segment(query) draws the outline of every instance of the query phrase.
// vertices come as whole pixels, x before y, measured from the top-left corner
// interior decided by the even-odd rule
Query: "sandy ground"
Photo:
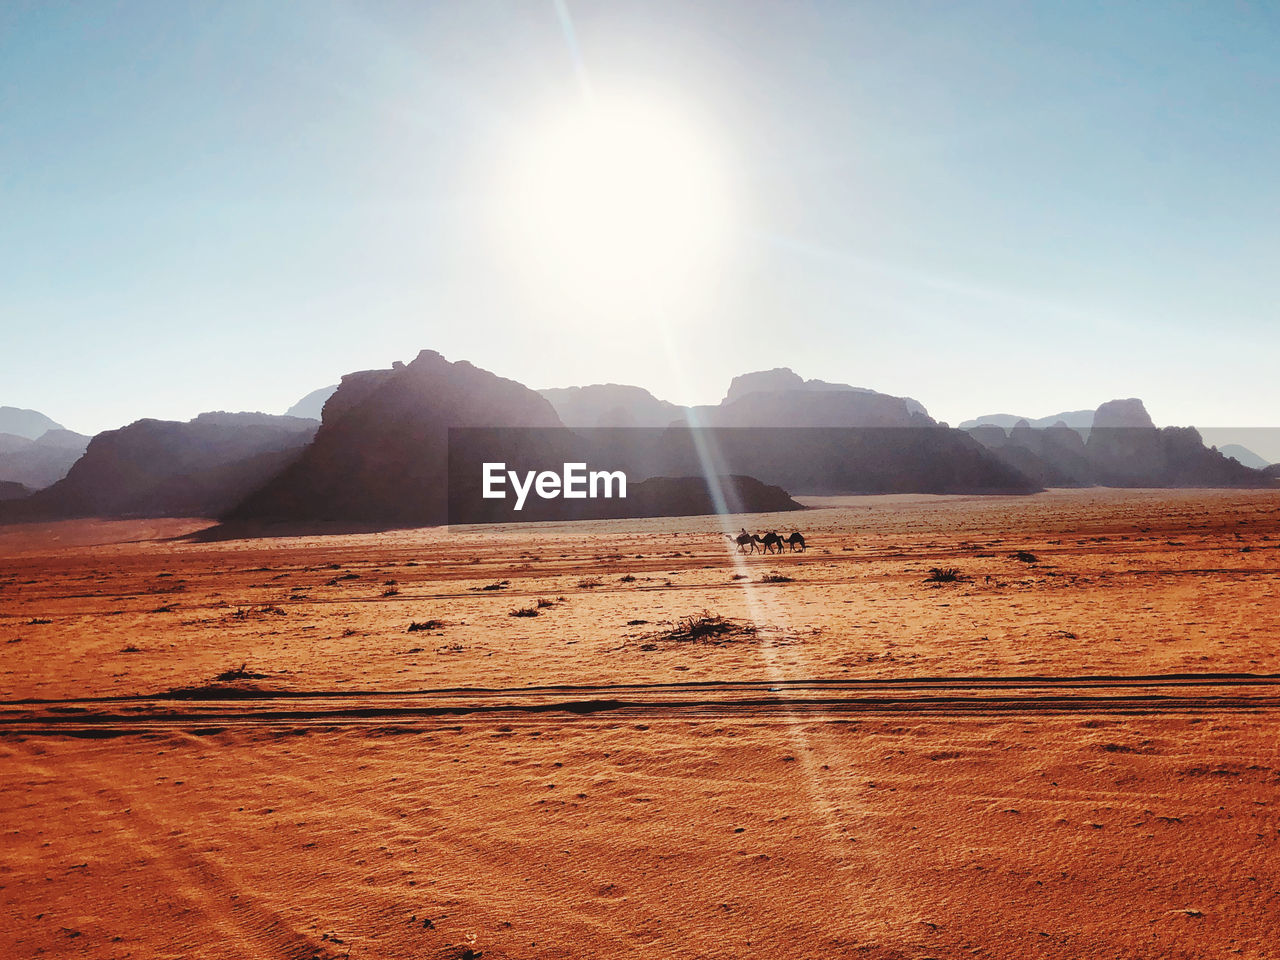
[[[0,531],[0,956],[189,957],[1131,957],[1280,956],[1280,494],[1263,492],[1089,490],[1016,498],[884,497],[813,501],[807,513],[731,519],[733,528],[803,530],[808,552],[739,557],[713,518],[459,529],[209,543],[180,540],[201,521],[73,522]],[[725,616],[738,631],[696,642],[669,637],[680,617]],[[955,568],[956,582],[929,582],[931,568]]]

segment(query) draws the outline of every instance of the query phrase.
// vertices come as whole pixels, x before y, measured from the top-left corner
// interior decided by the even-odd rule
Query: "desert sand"
[[[291,958],[506,957],[1280,957],[1280,496],[1270,492],[1086,490],[1010,498],[901,496],[808,500],[806,513],[295,536],[205,543],[183,539],[208,521],[71,521],[0,529],[0,956]],[[723,532],[802,530],[807,552],[740,556]],[[713,618],[706,637],[680,633],[701,616]]]

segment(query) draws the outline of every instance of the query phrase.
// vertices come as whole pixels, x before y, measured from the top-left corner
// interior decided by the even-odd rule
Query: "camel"
[[[750,552],[754,552],[755,548],[755,539],[743,529],[736,537],[731,537],[738,546],[739,552],[744,553],[748,552],[746,547],[750,546]]]
[[[784,541],[774,530],[761,537],[757,535],[754,540],[762,545],[763,552],[768,553],[773,553],[776,547],[777,552],[781,553],[781,546]]]
[[[798,550],[802,552],[806,551],[807,546],[804,538],[799,531],[794,531],[784,542],[789,543],[792,553]]]

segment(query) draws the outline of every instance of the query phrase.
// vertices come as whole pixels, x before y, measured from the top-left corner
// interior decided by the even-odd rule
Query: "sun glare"
[[[528,134],[515,151],[510,202],[506,207],[520,264],[541,284],[550,284],[556,291],[597,299],[646,293],[663,297],[689,288],[712,264],[724,245],[728,207],[724,173],[700,130],[677,112],[632,102],[599,100],[593,105],[562,112]]]

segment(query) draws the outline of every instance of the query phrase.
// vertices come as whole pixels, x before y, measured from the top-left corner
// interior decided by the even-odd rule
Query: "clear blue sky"
[[[284,410],[295,398],[352,370],[385,365],[429,347],[538,387],[605,381],[638,383],[675,402],[716,402],[735,373],[786,364],[802,374],[911,395],[950,422],[992,411],[1039,415],[1140,395],[1158,422],[1226,426],[1275,425],[1280,399],[1280,7],[1218,0],[1201,3],[748,3],[567,3],[581,65],[595,88],[636,87],[699,118],[739,198],[732,245],[698,306],[671,315],[665,343],[634,304],[603,310],[514,282],[495,233],[492,178],[516,129],[545,106],[580,96],[574,50],[553,2],[377,3],[6,2],[0,13],[0,403],[37,409],[88,433],[147,416],[184,419],[206,409]]]

